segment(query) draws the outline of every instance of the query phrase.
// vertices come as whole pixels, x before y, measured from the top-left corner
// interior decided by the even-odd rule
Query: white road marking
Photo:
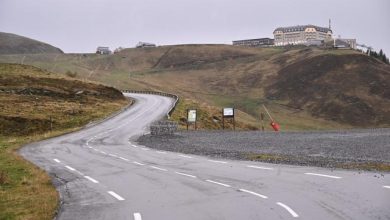
[[[156,153],[165,154],[167,154],[167,152],[161,151],[156,151]]]
[[[276,204],[284,208],[285,209],[295,218],[299,217],[299,215],[293,210],[288,206],[280,202],[277,202]]]
[[[154,166],[150,166],[151,168],[163,171],[167,171],[169,170],[165,169],[158,167]]]
[[[141,214],[139,213],[134,213],[133,217],[134,215],[134,220],[142,220]]]
[[[390,189],[390,186],[386,186],[386,185],[382,187]]]
[[[109,191],[107,192],[118,200],[122,201],[125,200],[125,199],[114,192],[113,191]]]
[[[94,148],[93,149],[93,150],[98,151],[100,151],[98,149]]]
[[[55,162],[60,163],[60,160],[56,159],[53,159]]]
[[[150,149],[142,147],[141,149],[147,151]]]
[[[89,142],[86,142],[87,147],[89,144]]]
[[[77,170],[69,166],[65,166],[66,168],[72,171],[73,171]]]
[[[133,144],[132,143],[132,147],[137,148],[139,146],[137,146]]]
[[[255,192],[243,189],[239,189],[239,191],[245,192],[256,196],[260,197],[264,199],[267,199],[268,197],[264,195],[256,193]]]
[[[103,151],[100,151],[100,153],[108,155],[107,154],[107,153]]]
[[[121,159],[125,161],[130,161],[127,159],[122,157],[118,157]]]
[[[110,156],[115,157],[119,157],[117,155],[113,154],[107,154]]]
[[[230,185],[218,182],[210,180],[205,180],[208,182],[212,183],[226,187],[232,187]]]
[[[141,165],[141,166],[145,165],[145,164],[134,161],[133,162],[134,164]]]
[[[311,175],[324,177],[337,179],[341,179],[342,177],[327,175],[323,174],[311,173],[304,173],[307,175]]]
[[[177,155],[184,158],[189,158],[190,159],[194,157],[183,155]]]
[[[89,146],[88,148],[92,149],[94,147]]]
[[[263,167],[257,166],[249,165],[246,167],[251,168],[259,169],[268,170],[273,170],[273,168],[267,167]]]
[[[198,178],[196,176],[184,173],[178,172],[174,172],[177,174],[189,177],[194,178]]]
[[[226,164],[228,162],[223,161],[213,160],[208,160],[209,162],[218,163]]]
[[[94,183],[100,183],[98,181],[88,176],[84,176],[84,177]]]

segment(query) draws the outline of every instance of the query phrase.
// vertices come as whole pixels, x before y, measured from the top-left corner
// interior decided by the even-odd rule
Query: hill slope
[[[9,33],[0,32],[0,54],[28,54],[51,53],[64,53],[60,49],[52,46],[48,44],[41,42],[28,38],[21,36]]]
[[[175,93],[183,98],[183,107],[200,107],[207,110],[202,121],[198,124],[200,128],[220,128],[220,108],[226,106],[237,107],[239,127],[246,129],[260,128],[259,118],[263,103],[268,106],[276,120],[280,122],[283,130],[322,129],[334,129],[358,127],[390,127],[389,88],[390,66],[382,62],[353,50],[327,50],[314,47],[268,48],[245,48],[226,45],[180,45],[138,49],[125,49],[119,53],[107,56],[92,54],[65,54],[56,56],[40,55],[27,55],[24,62],[53,71],[65,73],[69,71],[76,72],[77,77],[106,83],[124,89],[145,89],[160,90]],[[0,62],[20,62],[21,56],[0,56]],[[180,114],[173,117],[180,121],[185,119],[184,110]]]

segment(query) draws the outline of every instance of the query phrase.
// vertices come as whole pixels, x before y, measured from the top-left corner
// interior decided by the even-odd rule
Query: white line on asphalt
[[[133,144],[132,143],[132,147],[137,148],[139,146],[137,146]]]
[[[165,154],[167,154],[167,152],[161,151],[156,151],[156,153]]]
[[[89,142],[86,142],[87,147],[89,144]]]
[[[134,213],[133,217],[134,215],[134,220],[142,220],[141,214],[139,213]]]
[[[184,173],[178,172],[174,172],[177,174],[189,177],[194,178],[198,178],[196,176]]]
[[[264,199],[267,199],[268,197],[264,195],[256,193],[255,192],[243,189],[239,189],[239,191],[245,192],[256,196],[260,197]]]
[[[158,167],[154,166],[150,166],[151,168],[163,171],[168,171],[168,170]]]
[[[93,150],[98,151],[100,151],[98,149],[94,148],[93,149]]]
[[[88,148],[92,149],[94,147],[89,146]]]
[[[251,168],[259,169],[268,170],[273,170],[273,168],[267,167],[263,167],[257,166],[249,165],[246,167]]]
[[[141,165],[141,166],[145,165],[145,164],[134,161],[133,162],[134,164]]]
[[[325,177],[337,179],[341,179],[342,177],[327,175],[323,174],[311,173],[304,173],[307,175],[311,175]]]
[[[111,154],[107,154],[110,156],[115,157],[119,157],[117,155]]]
[[[100,183],[98,181],[88,176],[84,176],[84,177],[94,183]]]
[[[56,159],[53,159],[55,162],[60,163],[60,160]]]
[[[205,180],[208,182],[212,183],[226,187],[232,187],[230,185],[218,182],[210,180]]]
[[[193,157],[189,156],[183,155],[177,155],[184,158],[188,158],[191,159]]]
[[[75,171],[75,169],[69,166],[65,166],[66,168],[72,171]]]
[[[107,154],[107,153],[103,151],[99,151],[103,154]]]
[[[142,147],[141,149],[147,151],[150,149]]]
[[[114,192],[113,191],[109,191],[107,192],[118,200],[122,201],[125,200],[125,199]]]
[[[228,162],[223,161],[213,160],[208,160],[209,162],[218,163],[226,164]]]
[[[122,157],[118,157],[121,159],[125,161],[130,161],[127,159]]]
[[[386,186],[386,185],[382,187],[390,189],[390,186]]]
[[[284,208],[285,209],[295,218],[299,217],[299,215],[293,210],[288,206],[280,202],[277,202],[276,204]]]

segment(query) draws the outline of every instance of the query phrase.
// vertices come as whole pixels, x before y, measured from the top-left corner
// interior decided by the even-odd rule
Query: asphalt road
[[[151,95],[130,94],[138,101],[133,107],[111,119],[78,132],[25,146],[20,152],[24,157],[44,169],[51,175],[56,186],[60,193],[62,205],[57,219],[133,219],[137,220],[214,219],[322,219],[326,220],[337,219],[390,219],[390,176],[368,172],[360,172],[282,165],[229,160],[215,160],[206,157],[153,150],[134,143],[138,136],[147,132],[148,124],[164,116],[173,101],[169,98]]]

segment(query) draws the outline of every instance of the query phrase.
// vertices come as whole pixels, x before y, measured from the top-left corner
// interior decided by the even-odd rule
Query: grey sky
[[[329,0],[325,1],[305,0],[151,0],[0,0],[0,31],[13,33],[25,36],[49,43],[62,49],[66,52],[94,52],[97,46],[124,47],[134,47],[138,41],[154,42],[159,45],[193,43],[225,43],[230,44],[232,40],[265,37],[273,37],[272,32],[277,26],[288,26],[300,24],[311,24],[323,26],[328,26],[328,19],[332,18],[332,28],[335,35],[347,38],[356,38],[358,42],[373,46],[377,50],[383,48],[390,56],[390,0]]]

